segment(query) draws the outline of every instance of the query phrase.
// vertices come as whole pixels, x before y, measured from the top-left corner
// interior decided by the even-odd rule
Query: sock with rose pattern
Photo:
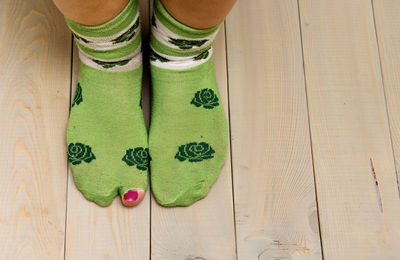
[[[200,30],[189,27],[181,23],[172,17],[163,6],[160,0],[155,0],[151,31],[151,54],[150,58],[153,95],[151,124],[149,138],[149,144],[152,191],[158,203],[164,206],[187,206],[206,196],[211,187],[216,180],[226,159],[227,149],[227,124],[216,81],[212,53],[212,44],[219,29],[219,25],[209,29]]]
[[[94,26],[87,26],[79,24],[66,18],[67,24],[73,32],[79,51],[80,65],[77,89],[73,102],[67,131],[68,155],[76,185],[86,198],[102,206],[106,206],[110,204],[115,196],[119,193],[125,206],[134,206],[142,200],[147,186],[148,155],[147,134],[141,107],[141,94],[142,66],[140,24],[137,0],[131,0],[127,5],[116,17],[102,25]]]

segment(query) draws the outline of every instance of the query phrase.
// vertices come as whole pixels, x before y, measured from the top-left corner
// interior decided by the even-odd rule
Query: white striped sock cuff
[[[125,57],[121,58],[117,60],[107,60],[107,61],[94,58],[89,56],[85,53],[79,50],[79,57],[82,63],[86,65],[94,68],[99,70],[111,72],[123,72],[130,71],[134,70],[138,68],[142,65],[142,54],[140,46],[136,51],[129,55]]]
[[[195,67],[200,65],[208,61],[212,57],[213,53],[213,49],[212,47],[203,52],[199,54],[188,56],[173,56],[164,54],[154,50],[151,45],[150,52],[150,61],[151,65],[161,68],[175,70],[187,69]]]
[[[211,46],[219,30],[219,28],[209,35],[205,37],[195,38],[191,38],[179,35],[173,32],[160,21],[156,13],[154,13],[152,19],[152,25],[151,29],[153,37],[161,44],[170,49],[173,49],[182,53],[183,55],[187,53],[197,53],[201,52]]]

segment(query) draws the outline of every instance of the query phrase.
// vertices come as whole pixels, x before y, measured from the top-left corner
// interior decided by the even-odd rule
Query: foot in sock
[[[121,13],[107,23],[96,26],[85,26],[72,21],[66,18],[67,23],[73,32],[81,60],[77,87],[71,110],[67,133],[68,157],[72,168],[75,184],[87,199],[103,206],[109,205],[117,194],[121,195],[122,203],[126,206],[135,206],[143,199],[147,186],[148,154],[147,135],[141,105],[141,91],[142,67],[140,25],[137,0],[131,0]]]
[[[187,206],[206,196],[211,187],[216,180],[226,159],[227,149],[227,124],[216,81],[211,47],[220,26],[202,30],[190,28],[176,20],[169,14],[160,1],[156,0],[154,6],[154,13],[152,18],[151,49],[151,73],[153,92],[152,114],[149,141],[151,180],[152,191],[158,203],[164,206]]]

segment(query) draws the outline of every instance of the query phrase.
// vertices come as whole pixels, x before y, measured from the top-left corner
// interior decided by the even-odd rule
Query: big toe
[[[135,188],[130,189],[122,188],[121,187],[120,192],[122,203],[123,205],[127,207],[132,207],[138,205],[143,199],[145,194],[145,190],[140,188],[135,189]]]

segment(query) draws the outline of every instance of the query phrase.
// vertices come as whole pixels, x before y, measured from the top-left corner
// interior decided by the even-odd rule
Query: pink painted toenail
[[[138,192],[135,190],[128,190],[124,195],[124,200],[127,201],[135,201],[138,197]]]
[[[123,196],[121,196],[123,206],[130,207],[135,206],[140,203],[142,199],[143,199],[145,194],[145,190],[143,189],[140,188],[136,189],[131,189],[124,193]]]

